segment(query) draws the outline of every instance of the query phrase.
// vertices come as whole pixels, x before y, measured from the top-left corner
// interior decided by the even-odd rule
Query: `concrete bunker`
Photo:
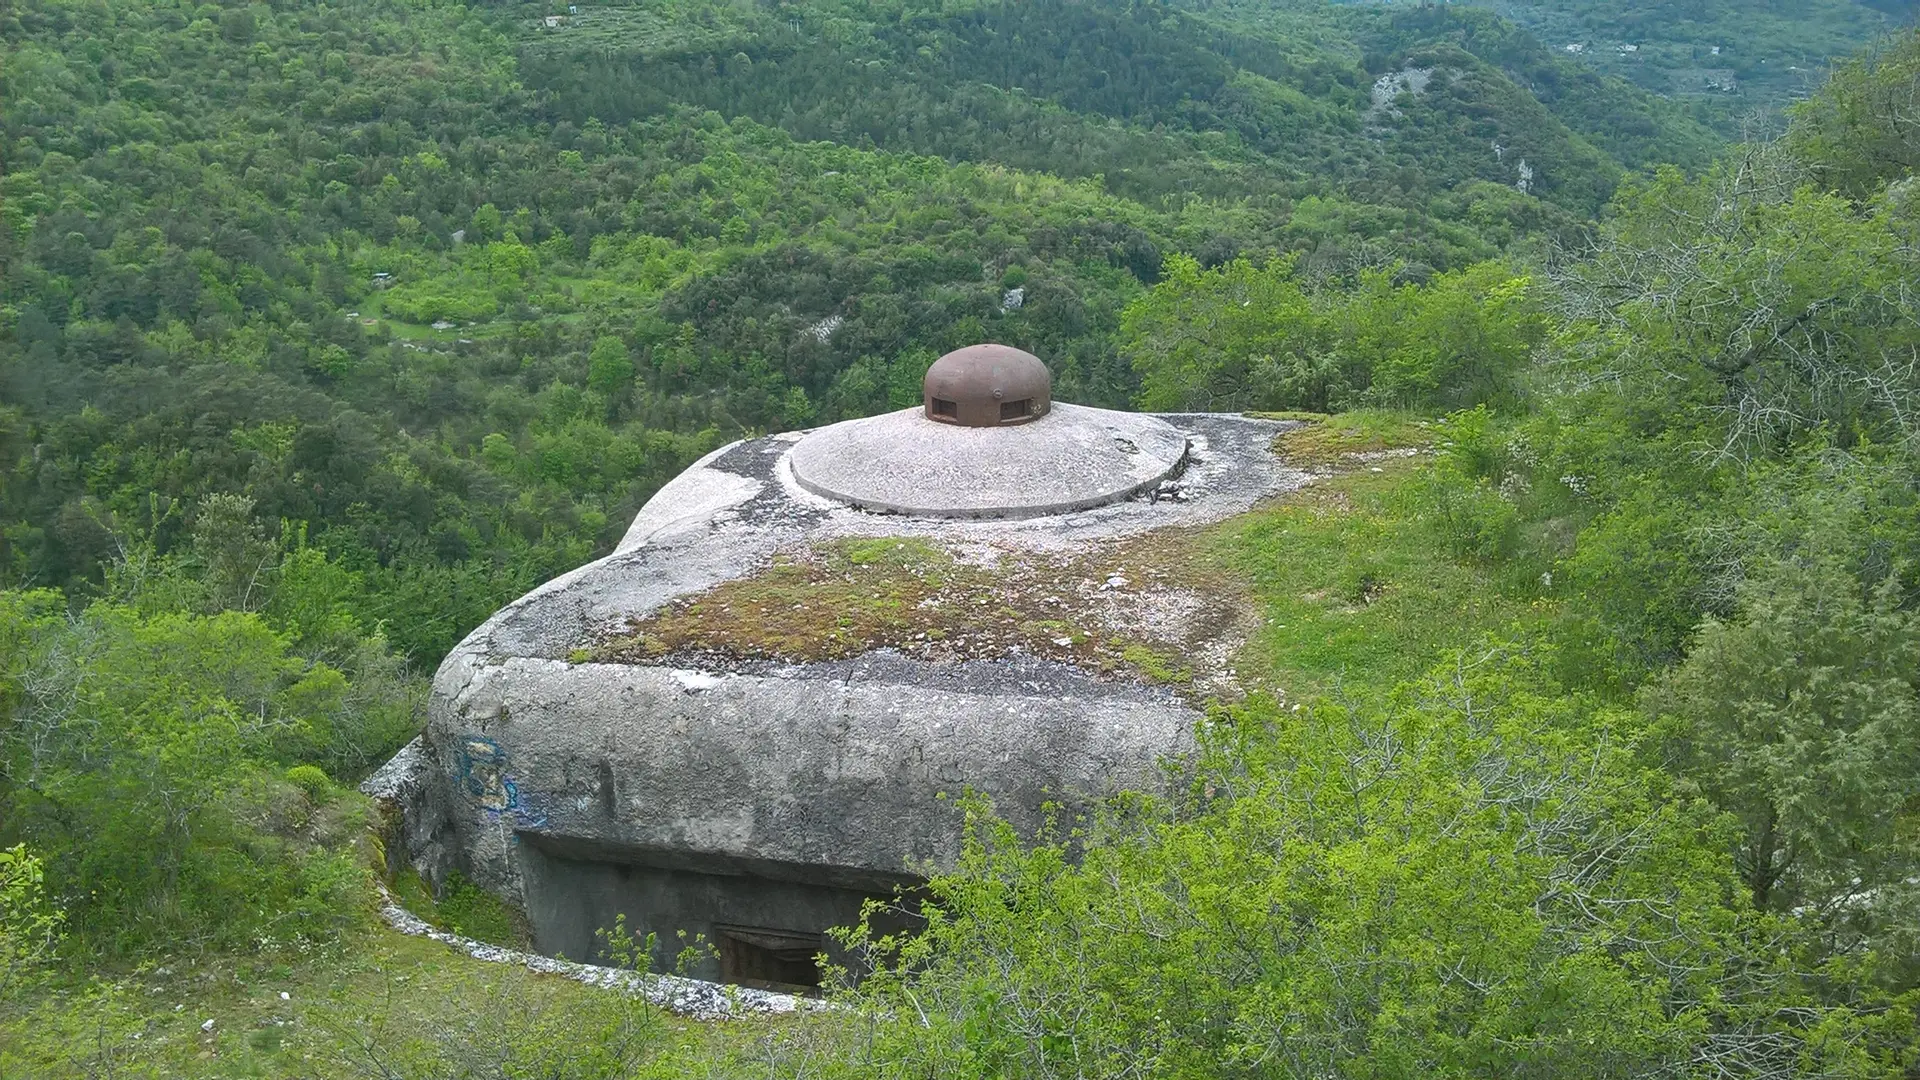
[[[943,357],[927,374],[921,406],[817,429],[744,440],[711,453],[653,496],[614,553],[546,584],[497,613],[453,650],[436,674],[426,731],[369,785],[399,820],[397,851],[437,887],[456,871],[525,914],[537,951],[587,960],[620,915],[636,938],[655,935],[654,965],[670,970],[684,945],[704,941],[689,975],[716,981],[804,991],[821,980],[816,955],[844,961],[828,931],[855,922],[867,901],[901,899],[959,855],[962,818],[953,797],[972,790],[1021,831],[1038,831],[1049,803],[1074,809],[1121,790],[1158,790],[1170,781],[1164,763],[1188,750],[1201,711],[1194,691],[1113,662],[1154,619],[1144,587],[1101,563],[1106,549],[1229,517],[1304,481],[1269,449],[1284,423],[1217,414],[1150,416],[1057,403],[1040,360],[1005,346],[979,346]],[[850,555],[809,577],[779,570],[808,551],[881,552],[914,544],[978,566],[1017,568],[1076,558],[1090,567],[1025,611],[997,615],[992,597],[919,582],[920,592],[889,591],[882,572]],[[816,618],[834,648],[796,655],[774,639],[784,625]],[[868,613],[907,603],[889,634],[846,640],[855,601]],[[633,647],[634,627],[671,615],[682,632],[657,650]],[[911,928],[905,906],[882,929]]]

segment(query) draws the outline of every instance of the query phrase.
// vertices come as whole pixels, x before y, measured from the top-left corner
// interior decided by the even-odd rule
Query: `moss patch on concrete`
[[[1332,416],[1309,414],[1255,414],[1266,418],[1306,420],[1307,426],[1283,433],[1275,439],[1274,449],[1284,460],[1304,468],[1316,470],[1339,470],[1363,462],[1370,456],[1391,454],[1397,451],[1424,449],[1431,444],[1433,436],[1427,423],[1404,413],[1374,410],[1361,410]]]
[[[1187,533],[1161,532],[1067,556],[984,548],[950,548],[920,537],[838,540],[782,555],[761,572],[679,600],[629,625],[628,632],[591,650],[596,661],[645,663],[682,653],[724,659],[808,662],[842,659],[884,647],[929,660],[989,659],[1021,654],[1068,663],[1093,671],[1177,686],[1193,684],[1192,651],[1242,620],[1248,607],[1220,561]]]

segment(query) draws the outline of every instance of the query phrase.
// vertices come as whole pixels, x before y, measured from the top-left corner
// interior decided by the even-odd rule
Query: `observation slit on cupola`
[[[1046,415],[1051,409],[1051,378],[1043,363],[1030,353],[1004,345],[982,344],[963,348],[942,356],[929,368],[923,383],[925,417],[938,422],[969,427],[995,427],[1029,422]]]

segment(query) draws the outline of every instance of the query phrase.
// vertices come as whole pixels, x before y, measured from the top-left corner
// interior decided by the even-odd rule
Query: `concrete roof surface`
[[[1188,446],[1183,432],[1155,416],[1059,404],[1037,421],[1006,427],[962,427],[928,420],[919,407],[841,423],[808,433],[792,449],[790,463],[796,481],[810,492],[863,509],[924,517],[1024,518],[1075,512],[1119,501],[1156,486],[1176,474],[1185,462]]]

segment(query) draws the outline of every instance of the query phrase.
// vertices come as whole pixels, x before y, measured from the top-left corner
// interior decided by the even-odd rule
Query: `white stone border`
[[[573,962],[497,946],[436,929],[401,906],[382,883],[380,915],[393,930],[410,936],[427,937],[484,962],[522,965],[535,972],[556,975],[597,988],[615,990],[639,996],[653,1004],[680,1015],[699,1020],[736,1019],[755,1014],[793,1014],[809,1008],[828,1008],[826,1004],[799,996],[671,976]]]

